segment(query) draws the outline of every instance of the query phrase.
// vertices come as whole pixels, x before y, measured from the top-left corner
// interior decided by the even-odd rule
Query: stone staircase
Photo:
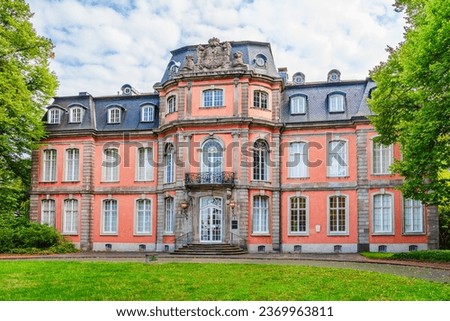
[[[240,255],[245,254],[248,252],[235,245],[228,244],[222,243],[217,244],[188,244],[182,247],[177,249],[170,254],[177,255],[205,256],[221,256]]]

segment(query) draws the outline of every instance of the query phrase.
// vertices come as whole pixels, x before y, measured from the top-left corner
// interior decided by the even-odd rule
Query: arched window
[[[301,95],[295,95],[297,96],[292,96],[290,99],[290,112],[292,115],[299,114],[305,114],[306,112],[307,100],[307,96]]]
[[[78,232],[78,221],[79,217],[78,210],[78,200],[74,199],[66,199],[64,202],[63,225],[63,233],[68,234],[77,234]]]
[[[373,174],[390,174],[390,167],[392,163],[392,145],[386,146],[373,141],[372,162],[372,168]]]
[[[267,110],[269,105],[268,104],[268,93],[263,91],[257,90],[255,90],[253,94],[253,107],[258,108],[265,109]]]
[[[121,122],[121,118],[122,112],[121,108],[117,107],[113,107],[108,109],[108,124],[117,124]]]
[[[56,181],[57,161],[57,151],[54,149],[47,149],[43,151],[43,181],[47,182],[51,182]]]
[[[117,148],[108,148],[103,151],[103,160],[102,164],[103,174],[103,181],[110,182],[114,182],[119,180],[119,165],[120,163],[119,152]]]
[[[253,179],[256,180],[264,181],[268,180],[268,160],[269,148],[267,142],[263,140],[257,140],[254,145],[253,156]]]
[[[154,106],[152,105],[145,105],[141,107],[141,122],[153,122],[154,120]]]
[[[174,95],[172,95],[167,98],[167,113],[172,113],[176,111],[176,96]]]
[[[112,199],[108,199],[103,201],[102,216],[102,232],[106,234],[116,234],[118,230],[118,205],[117,200]]]
[[[165,154],[165,183],[173,183],[175,180],[175,154],[174,156],[175,152],[174,146],[170,143],[166,145]]]
[[[153,159],[152,148],[147,147],[143,147],[138,149],[138,158],[136,163],[137,165],[137,180],[140,181],[149,181],[153,180]]]
[[[165,200],[165,233],[174,233],[174,219],[175,215],[174,214],[174,199],[171,197],[167,197]]]
[[[217,140],[213,139],[209,139],[203,144],[202,151],[202,182],[218,183],[222,183],[223,159],[223,149],[221,145]]]
[[[424,233],[424,228],[423,207],[421,201],[417,200],[409,199],[404,199],[403,211],[404,231],[406,233]]]
[[[333,140],[329,141],[328,148],[328,177],[344,177],[348,175],[348,161],[347,142],[342,140]]]
[[[52,108],[48,110],[47,123],[50,124],[59,124],[60,122],[61,114],[61,110],[57,108]]]
[[[50,226],[55,227],[55,211],[56,209],[55,200],[51,199],[43,199],[41,203],[41,224],[46,224]]]
[[[152,213],[151,200],[147,199],[140,199],[136,201],[136,211],[135,226],[135,230],[136,234],[150,234],[151,232],[151,219]]]
[[[329,217],[329,234],[340,234],[347,233],[347,201],[345,196],[334,195],[329,197],[329,204],[328,208],[329,212],[328,219]]]
[[[306,234],[308,231],[308,219],[307,198],[305,197],[299,196],[297,197],[291,197],[289,207],[290,212],[289,231],[290,234]]]
[[[393,232],[393,202],[392,198],[393,198],[391,194],[377,194],[373,196],[373,232],[376,233],[389,233],[389,234]]]
[[[345,95],[342,93],[333,93],[328,96],[328,111],[331,113],[335,113],[344,112],[345,110]]]
[[[269,233],[269,198],[265,196],[258,196],[253,196],[253,233]]]
[[[79,149],[75,148],[69,148],[71,149],[66,149],[66,153],[65,174],[65,180],[68,181],[79,181]]]
[[[223,90],[221,89],[211,89],[203,91],[203,107],[217,107],[224,106],[223,97]]]
[[[69,113],[69,122],[72,123],[81,123],[83,114],[83,108],[77,106],[75,107],[71,107]]]

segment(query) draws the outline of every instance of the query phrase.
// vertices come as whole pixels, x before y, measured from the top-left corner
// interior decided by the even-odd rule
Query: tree
[[[55,93],[57,86],[56,76],[49,69],[49,60],[52,56],[53,45],[50,40],[36,34],[30,21],[32,14],[28,5],[22,0],[0,0],[0,130],[2,134],[0,140],[0,214],[6,212],[10,213],[18,211],[26,199],[26,192],[28,188],[31,169],[29,157],[31,151],[45,134],[44,128],[41,120],[43,115],[43,107]]]
[[[377,85],[368,104],[376,115],[370,119],[380,134],[379,142],[386,145],[400,142],[402,159],[396,161],[392,170],[406,178],[401,188],[406,197],[417,199],[428,205],[445,205],[450,199],[450,178],[442,173],[450,169],[450,0],[397,0],[395,4],[396,11],[405,11],[407,24],[404,35],[405,39],[397,48],[387,48],[390,54],[387,62],[383,62],[371,71],[371,76]]]

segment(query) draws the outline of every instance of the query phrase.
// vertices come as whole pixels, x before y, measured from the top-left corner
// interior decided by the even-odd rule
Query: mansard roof
[[[57,106],[64,111],[61,116],[59,124],[47,124],[47,131],[82,131],[89,130],[106,132],[107,131],[121,131],[150,130],[158,127],[159,121],[158,122],[159,113],[158,109],[159,101],[159,96],[155,94],[122,95],[99,97],[94,97],[87,93],[80,93],[79,96],[58,97],[54,98],[53,104],[47,107],[48,110]],[[70,108],[75,106],[82,106],[85,110],[82,119],[80,123],[71,123],[69,120]],[[155,106],[153,122],[141,122],[141,107],[148,104]],[[108,124],[108,109],[113,107],[119,107],[122,111],[122,115],[120,123]],[[48,115],[48,111],[43,119],[46,123]]]
[[[370,91],[375,87],[375,83],[370,79],[362,80],[331,82],[322,82],[299,84],[290,84],[286,85],[282,96],[281,117],[282,122],[289,124],[337,121],[348,120],[355,118],[373,115],[367,103]],[[328,100],[329,94],[340,93],[345,97],[345,104],[343,112],[330,112],[328,108]],[[301,95],[307,98],[306,112],[303,114],[291,114],[290,107],[290,98],[297,95]]]

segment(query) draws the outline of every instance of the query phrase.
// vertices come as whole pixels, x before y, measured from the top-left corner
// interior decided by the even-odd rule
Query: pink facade
[[[234,243],[252,252],[314,252],[405,251],[437,247],[437,214],[434,208],[426,209],[417,201],[404,199],[397,189],[403,179],[389,173],[389,165],[400,156],[398,146],[381,146],[372,140],[377,135],[367,118],[371,113],[366,102],[375,86],[371,80],[341,81],[339,72],[333,69],[323,83],[305,83],[303,74],[295,73],[291,82],[284,69],[276,70],[269,44],[256,42],[221,42],[214,38],[207,44],[176,49],[161,82],[154,85],[155,93],[138,95],[126,84],[121,96],[93,97],[86,93],[71,97],[57,97],[44,117],[49,135],[33,155],[33,173],[31,197],[32,218],[43,223],[52,224],[83,250],[145,251],[170,251],[189,243]]]

